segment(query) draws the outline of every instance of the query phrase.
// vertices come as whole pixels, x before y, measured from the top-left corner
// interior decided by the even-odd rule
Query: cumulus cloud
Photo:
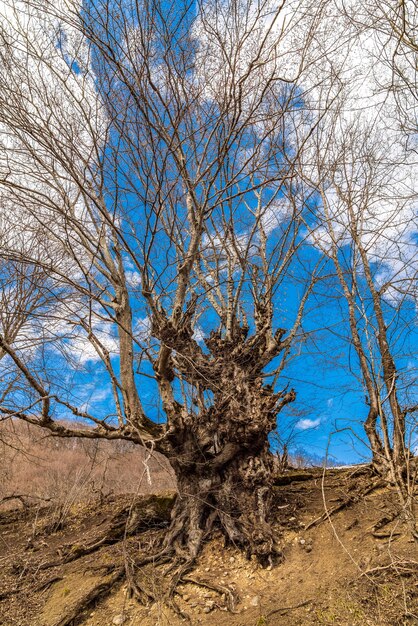
[[[45,3],[14,0],[0,0],[0,29],[2,44],[0,52],[0,77],[2,85],[0,96],[0,244],[11,251],[45,263],[55,262],[58,257],[63,264],[70,248],[79,253],[82,234],[90,231],[97,236],[94,221],[80,195],[80,184],[92,178],[97,147],[104,139],[106,131],[106,117],[95,87],[95,77],[90,66],[88,46],[75,22],[71,27],[64,18],[70,12],[75,17],[82,4],[77,0],[59,0],[54,3],[54,11],[45,11]],[[80,232],[68,225],[82,224]]]
[[[151,320],[148,315],[144,317],[140,318],[136,321],[134,325],[133,332],[134,337],[140,341],[144,341],[150,338],[151,334]]]
[[[354,228],[371,262],[381,265],[375,277],[377,286],[392,282],[395,287],[386,289],[386,297],[396,297],[397,292],[413,294],[412,286],[418,272],[418,256],[416,252],[418,197],[418,160],[416,156],[417,137],[405,128],[404,120],[399,111],[398,91],[393,88],[393,64],[389,61],[397,57],[397,42],[382,38],[381,33],[367,12],[368,4],[355,0],[346,3],[341,0],[330,0],[324,8],[316,38],[306,52],[310,60],[309,71],[303,76],[304,97],[313,112],[317,111],[321,117],[302,154],[302,171],[321,192],[320,213],[327,223],[312,233],[312,241],[325,252],[329,251],[332,239],[341,248],[350,240],[349,228]],[[415,117],[418,112],[418,101],[411,92],[407,108]],[[313,14],[308,12],[299,25],[301,39]],[[315,2],[306,0],[300,4],[314,9]],[[411,9],[414,3],[406,1]]]
[[[261,211],[261,223],[266,236],[268,236],[284,222],[292,216],[292,209],[289,202],[285,197],[271,202]]]
[[[125,273],[127,283],[130,287],[137,288],[141,285],[141,277],[138,271],[126,270]]]
[[[304,430],[313,429],[317,428],[320,424],[321,423],[321,419],[320,418],[314,419],[310,419],[306,418],[299,420],[296,424],[296,428],[300,430]]]

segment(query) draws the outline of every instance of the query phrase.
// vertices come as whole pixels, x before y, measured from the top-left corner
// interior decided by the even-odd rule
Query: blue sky
[[[331,455],[340,462],[351,462],[363,459],[367,452],[361,423],[367,415],[367,407],[359,375],[356,356],[349,344],[345,308],[338,283],[331,280],[324,283],[324,288],[308,304],[308,314],[302,323],[306,341],[295,345],[294,356],[277,384],[279,390],[288,383],[297,390],[297,401],[285,409],[279,417],[279,427],[284,432],[294,429],[293,446],[302,446],[317,456],[323,456],[328,447]],[[141,172],[137,173],[138,161],[131,156],[140,155],[140,165],[147,169],[144,178],[163,162],[166,147],[160,135],[153,145],[160,161],[156,164],[153,151],[142,150],[142,141],[148,137],[140,131],[120,137],[116,130],[103,154],[110,157],[103,176],[104,187],[108,187],[107,201],[109,213],[114,209],[125,214],[126,221],[122,225],[123,234],[134,251],[130,258],[125,258],[126,270],[130,283],[135,333],[139,332],[142,325],[146,334],[148,320],[135,265],[135,253],[140,258],[146,220],[157,191],[142,188]],[[339,148],[345,148],[345,132],[354,123],[367,129],[372,110],[372,128],[377,127],[377,135],[372,135],[373,142],[378,145],[376,156],[382,160],[383,173],[379,171],[376,188],[386,180],[386,145],[399,149],[391,118],[388,126],[388,111],[392,116],[392,109],[385,110],[386,102],[370,80],[374,50],[369,48],[373,43],[363,34],[349,45],[348,70],[355,69],[351,80],[348,75],[345,94],[348,98],[341,110],[339,133],[333,135],[337,153]],[[60,346],[78,367],[68,366],[66,359],[57,349],[58,343],[38,356],[39,372],[46,365],[55,386],[84,409],[91,409],[100,414],[114,414],[106,370],[96,357],[93,349],[85,341],[61,326],[58,330],[64,334]],[[371,243],[371,254],[379,253],[385,261],[373,271],[382,283],[392,269],[397,274],[397,254],[385,264],[391,254],[397,251],[402,237],[403,252],[410,254],[416,242],[411,235],[410,206],[406,201],[402,204],[405,214],[397,210],[395,201],[398,195],[415,193],[414,167],[406,158],[401,164],[407,168],[398,170],[395,161],[392,179],[371,204],[369,236],[373,238],[375,229],[382,222],[386,225],[384,236]],[[411,375],[417,366],[416,355],[418,346],[415,322],[416,308],[412,298],[399,302],[390,293],[385,308],[393,350],[402,375],[408,371]],[[277,293],[275,303],[277,325],[290,329],[300,296],[298,282],[318,257],[318,250],[308,240],[304,249],[305,267],[295,265],[294,275],[285,279]],[[204,101],[197,100],[198,114],[188,119],[200,147],[204,145],[205,136],[216,126],[219,112],[208,92],[216,91],[216,71],[211,82],[207,81],[202,97]],[[244,241],[254,215],[245,209],[230,208],[228,194],[233,195],[232,185],[222,190],[221,173],[214,179],[214,197],[219,182],[219,197],[213,200],[215,220],[219,220],[235,212],[235,228]],[[155,384],[147,376],[137,375],[138,386],[145,410],[154,419],[163,419]],[[236,166],[247,148],[257,148],[257,129],[241,135],[237,145],[230,145],[231,161]],[[160,256],[162,249],[171,263],[175,260],[174,247],[168,243],[170,238],[160,232],[159,238],[151,253],[157,274],[162,267]],[[364,146],[360,135],[359,147],[348,169],[354,172],[354,192],[362,191],[363,185]],[[266,148],[276,142],[277,146],[268,166],[264,165],[258,174],[262,177],[265,167],[278,176],[284,162],[280,149],[282,137],[279,131],[276,136],[265,141]],[[112,354],[116,328],[109,322],[96,323],[95,331]],[[61,38],[57,50],[63,53],[75,83],[82,78],[80,68],[64,49],[68,42]],[[183,192],[180,183],[170,198],[177,217],[186,215]],[[274,210],[280,211],[280,201],[284,198],[281,183],[265,188],[264,201],[267,205],[273,196],[278,202]],[[119,84],[115,82],[123,106],[111,110],[121,115],[122,133],[125,127],[126,103],[133,104]],[[166,187],[170,187],[169,175],[176,174],[174,154],[168,150],[167,168],[161,167]],[[162,270],[161,291],[171,286],[176,270],[173,262],[173,267]],[[183,144],[185,155],[193,157],[193,141],[188,141],[188,130],[186,122],[180,129],[185,138]],[[209,311],[199,321],[205,333],[215,326],[214,313]],[[268,224],[271,249],[280,236],[280,219],[276,228]],[[331,50],[339,34],[338,28],[345,28],[345,22],[337,19],[335,30],[329,33]],[[112,149],[116,146],[120,149],[118,166],[112,170]],[[154,96],[154,114],[164,117],[159,104],[159,96]],[[307,92],[311,91],[321,104],[320,97],[309,83],[309,71],[306,80]],[[149,363],[142,359],[142,374],[152,374]],[[296,104],[292,98],[292,105],[299,115],[303,110],[303,99]],[[215,46],[213,57],[216,69],[222,63]],[[125,32],[122,28],[120,53],[125,54]],[[132,104],[132,118],[128,121],[136,123],[138,112]],[[241,70],[245,76],[245,63],[249,62],[244,50]],[[328,196],[331,206],[337,194],[332,189]],[[119,368],[116,354],[111,358],[117,374]],[[199,197],[204,197],[204,183],[196,190]],[[218,138],[215,132],[211,145],[216,151]],[[198,128],[196,121],[202,115],[205,124]],[[207,229],[216,238],[215,223]],[[250,181],[241,177],[241,190]],[[217,211],[216,199],[223,205],[223,211]],[[345,224],[339,223],[343,241]],[[250,208],[254,208],[254,199],[247,198]],[[130,226],[136,227],[136,234],[130,236]],[[107,90],[109,83],[106,76],[102,86]],[[399,212],[405,223],[395,221]],[[391,185],[396,187],[394,195],[390,198]],[[114,186],[119,187],[118,193],[111,194]],[[407,224],[402,234],[398,227]],[[228,115],[222,121],[228,127]],[[259,79],[259,88],[264,86],[263,80]],[[179,39],[174,49],[183,44]],[[341,56],[347,53],[342,45]],[[190,41],[186,38],[184,44],[186,48]],[[374,107],[368,105],[371,96]],[[249,99],[253,96],[250,84]],[[170,17],[175,21],[175,10]],[[51,334],[56,330],[51,323]],[[190,4],[190,17],[194,10]],[[295,93],[299,96],[300,90],[295,88]],[[235,179],[233,187],[239,189]],[[369,312],[370,302],[365,303]],[[202,45],[198,53],[206,49]],[[314,178],[315,171],[308,174]],[[383,112],[376,115],[376,109]],[[254,244],[260,242],[254,237]]]

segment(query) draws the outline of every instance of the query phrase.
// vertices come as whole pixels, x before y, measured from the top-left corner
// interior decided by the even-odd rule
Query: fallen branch
[[[372,536],[378,539],[394,538],[402,535],[402,533],[398,532],[393,532],[389,531],[387,532],[371,532]]]
[[[314,479],[315,478],[314,474],[307,472],[302,472],[298,473],[289,473],[281,475],[277,475],[274,477],[273,486],[283,486],[288,485],[294,482],[302,482]]]

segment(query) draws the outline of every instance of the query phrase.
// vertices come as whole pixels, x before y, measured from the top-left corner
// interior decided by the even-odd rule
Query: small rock
[[[371,558],[370,556],[366,556],[361,558],[359,564],[360,568],[365,570],[366,569],[368,568],[371,562]]]
[[[209,572],[210,570],[209,566],[208,568],[207,566],[205,569],[205,572]]]
[[[235,559],[232,555],[229,559],[230,563],[234,563],[235,561]]]
[[[312,551],[312,545],[308,544],[305,549],[305,551],[309,553],[310,552]]]
[[[259,596],[254,596],[251,600],[250,602],[251,606],[259,606],[260,602],[260,600]]]
[[[187,602],[189,599],[190,601],[190,596],[187,594],[183,594],[183,600]]]
[[[208,602],[207,602],[203,609],[203,612],[207,614],[211,612],[215,607],[215,603],[214,601],[210,601]]]
[[[288,521],[291,522],[292,522],[296,521],[296,517],[292,516],[294,517],[290,517]]]
[[[306,540],[302,538],[299,540],[300,545],[302,545],[302,546],[306,544]]]
[[[126,617],[122,614],[118,615],[117,615],[113,618],[112,623],[115,626],[122,626],[126,620]]]

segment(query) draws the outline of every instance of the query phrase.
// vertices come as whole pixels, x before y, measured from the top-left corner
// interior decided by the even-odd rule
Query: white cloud
[[[136,288],[140,286],[141,284],[141,277],[139,273],[140,272],[129,270],[125,271],[125,272],[127,283],[130,287]]]
[[[59,260],[61,264],[68,262],[70,248],[80,251],[80,241],[87,230],[97,237],[97,227],[80,198],[79,183],[88,181],[93,174],[97,146],[102,143],[106,129],[106,118],[96,91],[95,78],[89,64],[89,49],[76,23],[76,15],[82,3],[78,0],[56,0],[53,11],[46,11],[45,2],[29,2],[18,0],[0,0],[0,29],[3,43],[0,50],[0,79],[2,86],[0,97],[0,245],[18,253],[22,252],[32,259],[51,264]],[[82,222],[79,231],[68,225]]]
[[[151,331],[151,320],[148,315],[144,317],[139,319],[135,322],[133,330],[133,336],[140,341],[145,341],[150,337]]]
[[[292,212],[291,206],[287,200],[284,198],[282,199],[278,199],[270,203],[262,210],[261,223],[265,232],[267,237],[286,220],[291,216]]]
[[[203,330],[199,325],[195,325],[193,333],[193,338],[199,343],[203,343],[206,336],[205,332]]]
[[[372,262],[379,262],[381,267],[375,279],[379,286],[392,281],[396,288],[386,290],[386,297],[396,299],[399,290],[413,295],[412,285],[418,270],[418,258],[415,238],[417,233],[416,214],[418,207],[418,180],[417,137],[405,129],[405,119],[399,111],[399,91],[393,88],[393,59],[403,62],[396,42],[384,37],[368,12],[369,7],[377,17],[380,9],[377,2],[330,0],[324,5],[317,35],[306,52],[308,70],[303,77],[304,99],[310,104],[311,110],[320,112],[323,116],[302,153],[302,171],[313,184],[322,189],[322,210],[328,212],[338,246],[344,246],[348,241],[347,225],[356,223],[356,231]],[[312,241],[326,252],[332,240],[326,228],[319,228],[312,236]],[[418,114],[418,100],[411,92],[409,100],[405,89],[405,108],[411,115],[411,119]],[[312,12],[306,11],[304,19],[302,13],[299,28],[294,34],[301,40],[312,19]],[[300,7],[315,9],[316,0],[302,0]],[[414,1],[406,0],[411,16],[413,12]],[[413,85],[417,74],[410,76]]]
[[[313,429],[317,428],[320,424],[321,423],[321,419],[319,418],[315,419],[311,419],[305,418],[307,419],[302,419],[297,422],[296,424],[296,428],[300,430],[304,430]]]
[[[101,357],[99,352],[95,346],[94,340],[85,335],[83,331],[77,329],[72,336],[66,339],[66,348],[72,359],[78,365],[83,366],[90,362],[93,363],[100,361]],[[119,351],[119,343],[117,337],[113,334],[109,324],[101,323],[94,326],[92,335],[111,356],[116,356]]]

